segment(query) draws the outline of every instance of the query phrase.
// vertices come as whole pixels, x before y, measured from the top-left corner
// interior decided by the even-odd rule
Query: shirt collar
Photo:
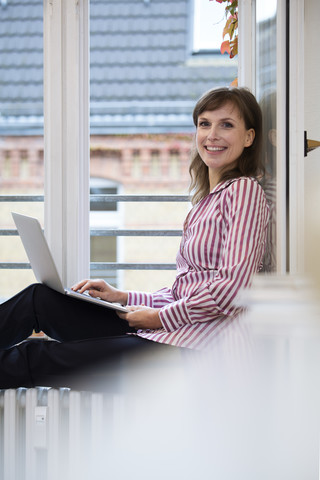
[[[226,188],[231,184],[237,180],[239,179],[237,178],[232,178],[234,179],[229,179],[225,181],[218,183],[210,192],[210,194],[214,194],[218,193]]]

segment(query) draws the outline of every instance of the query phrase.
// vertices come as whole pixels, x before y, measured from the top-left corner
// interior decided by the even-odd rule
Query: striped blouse
[[[128,305],[144,305],[155,308],[160,308],[159,314],[163,327],[155,330],[148,329],[138,330],[137,335],[153,341],[195,349],[204,349],[209,345],[210,341],[225,324],[241,310],[236,300],[239,290],[249,286],[254,274],[259,270],[264,252],[269,210],[263,189],[254,178],[242,177],[220,183],[188,213],[176,261],[177,271],[175,282],[171,288],[164,288],[154,293],[129,292]]]

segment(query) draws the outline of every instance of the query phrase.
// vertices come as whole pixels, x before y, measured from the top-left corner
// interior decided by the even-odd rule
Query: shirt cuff
[[[132,305],[136,305],[138,306],[143,304],[144,305],[149,307],[153,307],[153,301],[152,294],[141,292],[129,291],[128,294],[128,299],[127,304],[128,306]]]

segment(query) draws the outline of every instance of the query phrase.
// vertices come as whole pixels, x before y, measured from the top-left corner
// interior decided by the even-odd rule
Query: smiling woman
[[[230,103],[226,103],[225,106],[213,111],[204,111],[198,119],[196,139],[197,150],[202,160],[208,168],[209,177],[210,191],[218,184],[224,171],[236,168],[238,159],[241,155],[244,148],[248,147],[252,144],[255,134],[253,127],[247,130],[243,119],[237,107]]]
[[[196,105],[194,112],[197,141],[197,152],[190,169],[196,193],[193,198],[194,205],[186,218],[180,245],[176,258],[176,277],[171,287],[165,287],[154,292],[124,291],[107,284],[104,280],[84,279],[73,286],[74,290],[111,302],[126,304],[126,313],[117,314],[112,310],[63,295],[44,285],[32,285],[0,306],[0,361],[0,385],[8,388],[17,385],[74,385],[75,374],[95,373],[98,364],[105,371],[116,366],[122,368],[124,360],[130,365],[135,354],[152,354],[181,355],[188,350],[205,350],[212,346],[217,332],[228,324],[242,312],[238,296],[239,291],[250,286],[253,276],[261,267],[264,253],[269,210],[264,192],[256,178],[260,173],[261,111],[253,95],[248,90],[220,88],[206,93]],[[32,343],[28,342],[15,346],[30,334],[32,329],[44,331],[48,336],[60,342]],[[84,375],[84,384],[89,379]]]
[[[193,195],[193,203],[195,204],[211,191],[216,184],[224,180],[246,176],[260,177],[264,174],[264,169],[261,156],[262,134],[262,117],[261,110],[255,98],[250,91],[244,88],[230,88],[225,87],[207,91],[200,99],[196,105],[193,114],[193,120],[196,127],[196,145],[190,167],[191,183],[190,190]]]

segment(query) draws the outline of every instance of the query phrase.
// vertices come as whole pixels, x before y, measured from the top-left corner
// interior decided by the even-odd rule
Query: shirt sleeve
[[[154,308],[161,308],[166,305],[170,303],[174,302],[174,298],[172,294],[171,289],[165,287],[157,292],[151,293],[132,291],[128,291],[128,298],[127,305],[143,305]]]
[[[234,182],[222,192],[220,205],[221,215],[225,225],[225,233],[221,241],[222,255],[218,268],[213,272],[212,279],[198,286],[190,295],[164,306],[159,313],[161,321],[166,331],[173,331],[187,324],[192,324],[198,322],[206,322],[215,320],[222,315],[229,316],[235,313],[238,308],[235,303],[235,299],[240,289],[250,286],[253,276],[258,270],[264,252],[266,232],[269,213],[265,195],[259,184],[254,179],[244,178]]]

